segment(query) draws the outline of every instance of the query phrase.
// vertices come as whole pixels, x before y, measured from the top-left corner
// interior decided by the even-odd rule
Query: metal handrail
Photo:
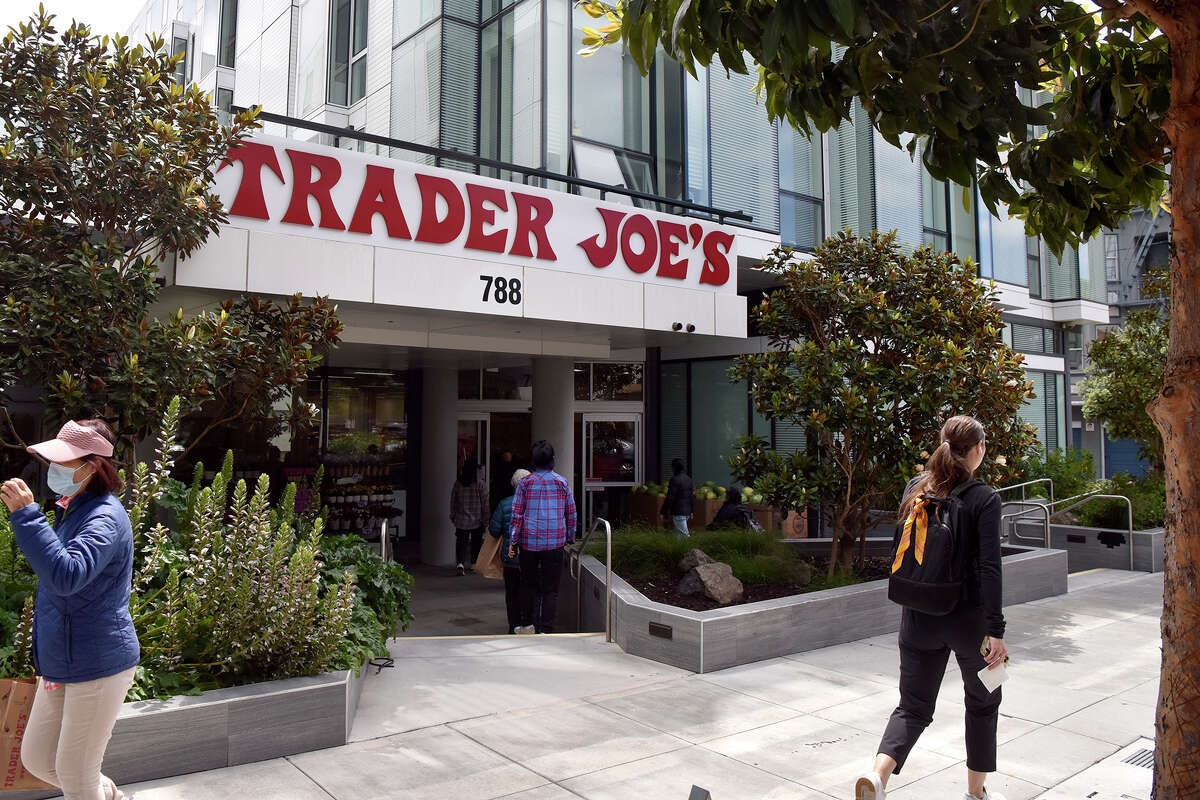
[[[576,609],[577,613],[577,629],[582,627],[582,572],[581,559],[588,542],[597,529],[603,524],[605,530],[606,544],[605,581],[605,628],[606,642],[612,643],[611,620],[612,537],[611,523],[601,517],[596,517],[591,527],[572,551],[568,562],[569,574],[576,583],[577,591]]]
[[[1042,483],[1048,483],[1050,488],[1049,491],[1049,501],[1051,505],[1055,502],[1054,495],[1054,484],[1051,478],[1045,477],[1003,487],[997,488],[995,492],[999,493],[1018,488],[1022,488],[1021,499],[1024,502],[1027,498],[1025,488],[1026,487]]]
[[[1026,510],[1002,515],[1000,521],[1010,519],[1014,521],[1012,535],[1017,538],[1026,538],[1017,533],[1015,522],[1016,518],[1040,510],[1044,515],[1044,532],[1043,545],[1047,550],[1050,546],[1050,513],[1048,504],[1028,501],[1008,501],[1005,505],[1016,505],[1027,506]]]
[[[460,162],[501,171],[520,173],[523,177],[521,183],[528,186],[530,177],[600,192],[601,201],[610,193],[626,196],[633,200],[655,203],[668,208],[677,208],[707,217],[716,217],[719,223],[725,224],[726,220],[753,223],[753,217],[742,211],[729,211],[620,186],[614,186],[578,177],[556,173],[544,169],[505,162],[455,150],[406,141],[345,127],[341,127],[261,110],[258,106],[257,120],[370,143],[431,156],[444,161]],[[234,106],[231,110],[237,113],[247,111],[246,107]]]
[[[1013,519],[1038,510],[1043,511],[1045,528],[1045,547],[1050,548],[1050,520],[1052,516],[1072,510],[1094,500],[1100,499],[1121,500],[1126,503],[1128,515],[1128,534],[1130,569],[1134,570],[1134,536],[1132,502],[1124,495],[1100,494],[1097,490],[1046,503],[1036,503],[1020,501],[1011,501],[1005,505],[1024,505],[1030,507],[1023,511],[1002,515],[1001,520]],[[1020,537],[1014,530],[1014,535]]]

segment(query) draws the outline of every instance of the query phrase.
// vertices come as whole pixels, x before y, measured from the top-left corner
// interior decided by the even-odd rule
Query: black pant
[[[541,551],[520,551],[522,583],[522,609],[526,620],[532,621],[537,633],[553,633],[557,609],[558,588],[564,553],[563,547],[551,550]]]
[[[526,626],[532,624],[530,617],[526,614],[522,599],[522,575],[520,567],[510,566],[504,566],[503,574],[508,625],[508,633],[512,632],[514,628]]]
[[[989,693],[976,674],[987,664],[980,651],[986,632],[986,623],[982,607],[966,606],[942,618],[904,609],[899,639],[900,653],[900,704],[891,716],[878,751],[895,759],[898,775],[910,751],[925,728],[932,722],[936,700],[951,650],[955,653],[964,680],[967,768],[979,772],[994,772],[996,768],[996,746],[998,711],[1001,700],[1001,688]]]
[[[457,563],[471,568],[478,557],[482,544],[483,527],[472,529],[456,529],[456,549]]]

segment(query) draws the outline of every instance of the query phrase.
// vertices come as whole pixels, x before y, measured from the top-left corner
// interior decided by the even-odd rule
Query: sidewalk
[[[388,798],[555,800],[584,797],[590,800],[686,800],[693,783],[709,790],[715,800],[824,800],[850,797],[853,778],[870,764],[881,731],[897,700],[898,659],[894,634],[700,676],[624,654],[597,635],[549,637],[406,638],[395,642],[396,669],[370,676],[353,732],[354,744],[290,758],[125,787],[141,800],[381,800]],[[1071,577],[1070,594],[1007,609],[1012,672],[1001,709],[999,762],[1002,770],[988,785],[1013,800],[1036,798],[1142,737],[1152,737],[1160,654],[1158,620],[1162,594],[1162,577],[1105,570]],[[888,798],[961,798],[964,782],[961,680],[951,659],[936,719],[891,787]]]

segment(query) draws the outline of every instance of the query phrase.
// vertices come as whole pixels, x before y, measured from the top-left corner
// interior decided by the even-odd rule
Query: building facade
[[[229,227],[190,259],[169,266],[163,307],[201,308],[233,292],[326,294],[338,301],[347,332],[306,395],[322,411],[320,431],[262,446],[264,460],[281,459],[290,476],[301,478],[323,462],[343,492],[334,496],[335,526],[356,529],[382,519],[418,543],[422,559],[445,564],[453,549],[446,508],[455,470],[469,455],[479,457],[494,480],[506,452],[521,460],[531,438],[551,438],[559,452],[559,470],[572,481],[585,516],[622,517],[632,485],[666,477],[671,458],[685,457],[697,481],[729,479],[724,457],[742,433],[764,433],[778,450],[803,446],[804,431],[755,415],[746,388],[726,379],[733,357],[767,346],[747,331],[747,301],[772,285],[752,267],[779,242],[810,251],[832,230],[896,230],[904,247],[936,244],[978,264],[981,279],[995,281],[1006,316],[1005,340],[1024,355],[1037,395],[1022,412],[1050,449],[1069,444],[1068,332],[1109,320],[1104,250],[1092,242],[1057,259],[1016,220],[992,218],[959,187],[932,180],[908,154],[887,144],[861,115],[828,135],[808,137],[768,122],[753,93],[754,78],[712,67],[694,79],[663,55],[646,78],[617,47],[581,57],[581,29],[593,21],[565,0],[151,0],[129,27],[131,37],[160,32],[183,58],[177,79],[197,82],[224,110],[257,105],[278,116],[254,141],[258,154],[218,173],[218,189],[234,208]]]

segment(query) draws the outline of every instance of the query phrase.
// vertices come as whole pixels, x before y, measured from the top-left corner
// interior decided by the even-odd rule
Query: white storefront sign
[[[214,188],[230,216],[209,256],[220,254],[223,266],[201,254],[180,266],[180,283],[242,289],[237,255],[245,250],[245,291],[322,293],[340,299],[497,315],[525,316],[635,327],[664,328],[669,318],[696,324],[697,332],[717,333],[718,304],[726,311],[725,335],[744,335],[732,321],[744,305],[736,295],[736,232],[723,225],[455,171],[287,139],[256,135],[231,152],[216,173]],[[646,304],[668,308],[665,318],[647,318]]]

